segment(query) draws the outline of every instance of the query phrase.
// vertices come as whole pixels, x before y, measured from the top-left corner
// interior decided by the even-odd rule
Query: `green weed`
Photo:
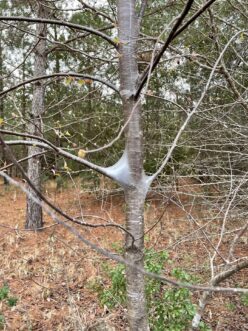
[[[248,306],[248,294],[243,294],[241,297],[241,302],[244,304],[242,305]]]
[[[11,307],[15,306],[18,300],[16,297],[10,296],[9,297],[10,290],[8,285],[6,284],[4,284],[0,289],[0,301],[2,301],[6,303],[9,307]],[[0,312],[0,330],[4,329],[5,321],[4,315]]]
[[[7,298],[9,293],[9,288],[7,284],[3,285],[0,289],[0,301],[1,301]]]
[[[0,330],[4,329],[5,321],[5,320],[4,316],[0,313]]]
[[[14,297],[10,297],[8,298],[7,299],[7,303],[9,307],[11,307],[16,306],[18,299],[19,298]]]

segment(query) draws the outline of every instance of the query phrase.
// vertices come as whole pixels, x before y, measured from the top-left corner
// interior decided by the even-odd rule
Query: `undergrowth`
[[[6,304],[7,306],[11,308],[11,307],[15,306],[18,300],[16,297],[10,295],[10,290],[7,284],[4,284],[0,289],[0,302],[2,302]],[[0,330],[3,329],[4,329],[5,321],[5,319],[3,314],[0,310]]]
[[[195,306],[192,302],[191,294],[189,290],[184,288],[171,288],[155,279],[146,278],[146,292],[149,320],[150,327],[152,331],[181,331],[188,330],[191,321],[195,313]],[[125,269],[124,265],[117,265],[113,267],[109,263],[102,266],[105,278],[97,279],[91,287],[98,295],[101,305],[106,307],[112,309],[118,306],[122,306],[126,307],[126,292]],[[171,264],[167,252],[157,252],[152,249],[147,249],[145,252],[144,264],[147,271],[159,274],[164,270],[165,264]],[[172,276],[179,281],[186,283],[194,281],[196,279],[183,270],[175,267],[172,271]],[[201,322],[200,330],[211,330],[206,326],[204,322]],[[111,283],[108,287],[106,283],[107,278]]]

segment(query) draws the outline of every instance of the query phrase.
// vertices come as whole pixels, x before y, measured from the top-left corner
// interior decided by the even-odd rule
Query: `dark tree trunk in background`
[[[39,81],[34,84],[32,106],[28,128],[28,133],[38,136],[42,136],[42,118],[45,108],[45,104],[44,100],[45,94],[45,81]],[[36,24],[36,30],[37,38],[36,43],[38,42],[34,50],[35,57],[34,58],[34,76],[43,76],[46,72],[46,40],[41,38],[46,36],[46,24]],[[26,226],[26,228],[35,230],[43,226],[42,209],[40,205],[31,198],[27,197]],[[41,190],[41,157],[37,155],[36,157],[30,158],[28,162],[28,176],[38,190]],[[43,6],[44,2],[40,1],[37,4],[37,17],[47,17],[47,10],[45,6]],[[34,146],[28,147],[28,156],[35,154],[40,152],[40,148]],[[34,191],[29,187],[30,192],[38,199]]]
[[[22,128],[23,132],[26,132],[27,130],[27,124],[25,118],[26,120],[27,112],[27,97],[26,86],[24,85],[22,89],[21,100],[21,111],[23,119],[24,119],[23,122]],[[25,81],[26,77],[26,70],[27,64],[26,66],[26,61],[25,57],[26,55],[24,51],[25,47],[24,42],[24,38],[23,40],[23,56],[22,75],[22,80]],[[27,146],[23,145],[22,148],[22,155],[27,155],[28,151],[28,150]],[[25,171],[27,170],[27,166],[23,164]],[[24,139],[25,141],[25,136]]]
[[[3,50],[2,41],[2,35],[1,37],[2,32],[0,32],[0,75],[3,75],[3,55],[2,48]],[[5,164],[7,162],[5,152],[5,150],[2,145],[1,151],[0,166]],[[0,117],[3,121],[4,119],[4,100],[2,97],[0,100]],[[0,92],[3,91],[3,79],[0,79]],[[4,184],[7,185],[8,183],[8,182],[5,177],[4,180]],[[2,123],[1,127],[3,128],[4,124]]]

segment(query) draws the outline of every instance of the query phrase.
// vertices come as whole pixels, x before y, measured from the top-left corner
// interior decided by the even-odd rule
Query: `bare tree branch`
[[[114,85],[109,82],[104,80],[99,77],[83,74],[73,72],[69,72],[67,73],[55,73],[47,75],[36,77],[32,78],[15,85],[4,91],[0,93],[0,97],[1,97],[10,92],[21,87],[39,80],[47,79],[57,77],[74,77],[86,79],[90,79],[90,80],[99,82],[105,85],[113,90],[118,93],[119,93],[119,90]]]
[[[248,259],[245,260],[237,263],[235,265],[228,269],[218,274],[211,280],[210,285],[211,286],[215,286],[219,284],[221,282],[230,277],[241,270],[247,268],[248,266]],[[200,300],[199,305],[198,311],[196,313],[192,321],[192,330],[198,330],[199,324],[201,320],[203,314],[210,294],[212,292],[208,291],[204,291]]]
[[[35,23],[44,23],[51,24],[68,27],[74,29],[91,33],[102,38],[107,41],[116,48],[117,48],[117,44],[112,38],[100,31],[90,27],[79,25],[81,24],[76,24],[64,21],[48,19],[40,18],[36,18],[17,16],[0,16],[0,21],[21,21]]]
[[[84,8],[88,9],[100,16],[101,16],[106,19],[113,23],[115,23],[114,19],[113,19],[108,15],[98,9],[95,8],[95,7],[88,5],[90,4],[84,3],[86,2],[82,0],[78,0],[79,2],[83,7]]]
[[[19,160],[17,160],[18,163],[22,163],[22,162],[26,161],[31,158],[34,157],[38,156],[43,155],[48,152],[46,151],[42,151],[44,152],[37,153],[33,155],[25,157]],[[15,165],[14,163],[9,163],[11,164],[8,164],[4,166],[1,169],[0,167],[0,171],[5,171]]]
[[[136,100],[139,97],[140,93],[144,86],[148,78],[149,73],[152,73],[155,69],[160,61],[164,53],[169,46],[172,41],[181,33],[207,9],[212,3],[216,1],[217,0],[210,0],[203,6],[179,29],[179,27],[182,23],[185,17],[188,13],[193,3],[193,1],[188,1],[184,8],[184,9],[171,30],[164,44],[158,53],[154,58],[154,59],[149,65],[144,72],[141,77],[139,86],[138,87],[135,96]]]

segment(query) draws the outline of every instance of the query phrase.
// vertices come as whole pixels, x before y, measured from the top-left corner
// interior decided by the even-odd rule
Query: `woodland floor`
[[[13,331],[21,330],[70,331],[94,330],[89,328],[99,319],[107,319],[108,323],[117,331],[127,330],[125,315],[122,308],[110,312],[100,305],[96,294],[92,289],[91,285],[97,277],[102,277],[102,265],[107,259],[95,253],[78,240],[66,229],[59,225],[55,225],[49,216],[45,216],[45,223],[46,229],[37,233],[23,231],[25,216],[25,196],[20,190],[12,187],[5,188],[1,183],[0,188],[0,288],[7,282],[11,295],[18,299],[16,306],[10,308],[4,300],[0,302],[0,315],[4,315],[5,321],[4,330]],[[187,211],[200,220],[209,216],[207,210],[200,204],[194,208],[189,202],[186,212],[176,205],[157,195],[151,195],[147,201],[145,210],[146,230],[150,228],[160,216],[161,220],[146,236],[147,246],[152,246],[157,250],[167,250],[173,263],[166,268],[165,276],[170,276],[171,267],[179,266],[188,272],[201,278],[201,285],[209,279],[208,252],[204,246],[205,239],[188,236],[194,229],[194,225],[187,220]],[[46,194],[49,198],[69,214],[75,216],[80,216],[82,212],[88,222],[102,223],[101,218],[110,219],[120,224],[124,225],[124,213],[125,207],[121,193],[111,194],[89,193],[80,187],[76,188],[69,187],[57,190],[48,186]],[[238,295],[222,294],[214,294],[204,314],[204,321],[215,330],[225,330],[234,331],[248,330],[248,307],[243,304]],[[113,249],[113,244],[122,245],[123,235],[119,230],[112,228],[81,228],[77,227],[85,237],[101,247]],[[220,285],[231,286],[247,287],[248,272],[244,270]],[[239,256],[247,255],[247,237],[237,248]],[[219,225],[211,223],[212,231]],[[196,303],[199,294],[193,293]],[[91,218],[86,215],[96,215],[98,219]],[[221,250],[225,253],[225,242]]]

